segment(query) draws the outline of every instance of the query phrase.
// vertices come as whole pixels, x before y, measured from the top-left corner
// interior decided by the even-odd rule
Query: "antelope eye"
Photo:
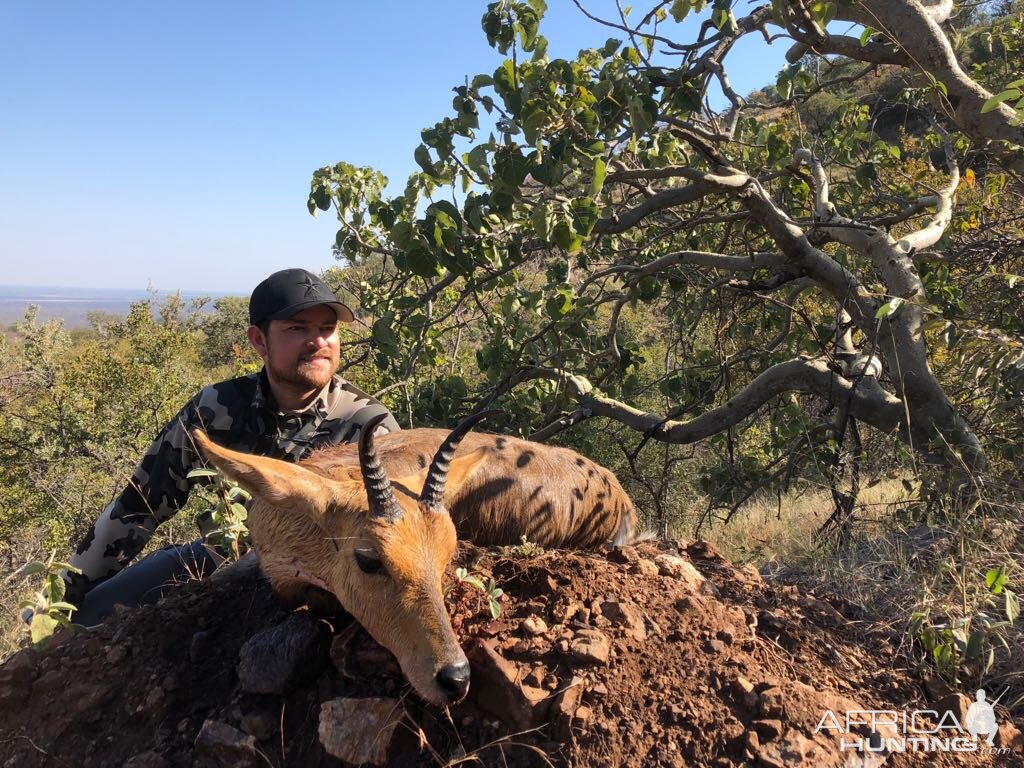
[[[381,560],[372,553],[356,550],[354,554],[357,564],[362,572],[369,574],[380,574],[385,572],[384,566]]]

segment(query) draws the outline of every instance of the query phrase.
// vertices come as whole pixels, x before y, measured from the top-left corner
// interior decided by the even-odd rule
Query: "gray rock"
[[[302,681],[310,679],[321,671],[327,661],[326,646],[326,631],[306,611],[292,614],[280,624],[260,631],[246,642],[239,651],[238,674],[241,687],[245,692],[282,695]]]
[[[351,764],[385,765],[387,759],[394,732],[406,713],[398,700],[387,698],[340,698],[322,702],[318,731],[321,744],[329,754]]]
[[[580,662],[592,664],[604,665],[608,663],[610,652],[610,642],[606,635],[596,630],[580,630],[570,645],[569,650],[571,657]]]
[[[256,768],[264,763],[257,747],[254,738],[224,723],[207,719],[200,730],[195,742],[195,757],[194,768]]]

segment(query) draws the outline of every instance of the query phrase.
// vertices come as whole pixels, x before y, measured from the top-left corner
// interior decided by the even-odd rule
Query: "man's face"
[[[272,320],[265,334],[255,327],[250,328],[250,341],[265,362],[268,376],[277,383],[304,390],[319,390],[327,384],[338,367],[340,356],[340,347],[337,316],[332,308],[326,305],[318,305],[305,310],[286,320]]]

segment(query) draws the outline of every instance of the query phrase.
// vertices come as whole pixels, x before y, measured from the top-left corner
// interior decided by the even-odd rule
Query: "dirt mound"
[[[731,566],[706,544],[646,546],[600,554],[463,549],[456,564],[494,579],[504,591],[501,617],[492,620],[487,599],[473,584],[456,580],[449,596],[455,625],[474,667],[470,699],[447,712],[422,704],[404,683],[392,658],[343,615],[325,619],[281,609],[258,574],[238,568],[217,579],[186,586],[157,605],[123,612],[94,630],[63,637],[53,648],[18,653],[0,668],[0,765],[165,768],[176,766],[334,766],[361,759],[398,766],[435,766],[472,758],[487,766],[704,766],[1021,765],[1021,737],[1002,710],[998,755],[901,754],[841,752],[838,730],[848,710],[952,709],[931,704],[885,633],[872,633],[848,606],[764,582],[754,569]],[[847,742],[869,737],[864,732],[851,732]]]

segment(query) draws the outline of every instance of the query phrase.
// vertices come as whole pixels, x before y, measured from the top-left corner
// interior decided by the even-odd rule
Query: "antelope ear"
[[[191,434],[200,453],[226,477],[236,482],[254,496],[276,506],[288,506],[297,509],[320,522],[340,494],[338,484],[307,469],[285,461],[234,451],[220,446],[211,441],[203,429],[196,429]]]
[[[459,490],[482,464],[486,458],[487,451],[485,447],[481,447],[466,455],[453,459],[451,463],[445,484],[445,496],[450,497]],[[394,482],[403,486],[418,497],[429,473],[429,466],[413,475],[398,479]]]

